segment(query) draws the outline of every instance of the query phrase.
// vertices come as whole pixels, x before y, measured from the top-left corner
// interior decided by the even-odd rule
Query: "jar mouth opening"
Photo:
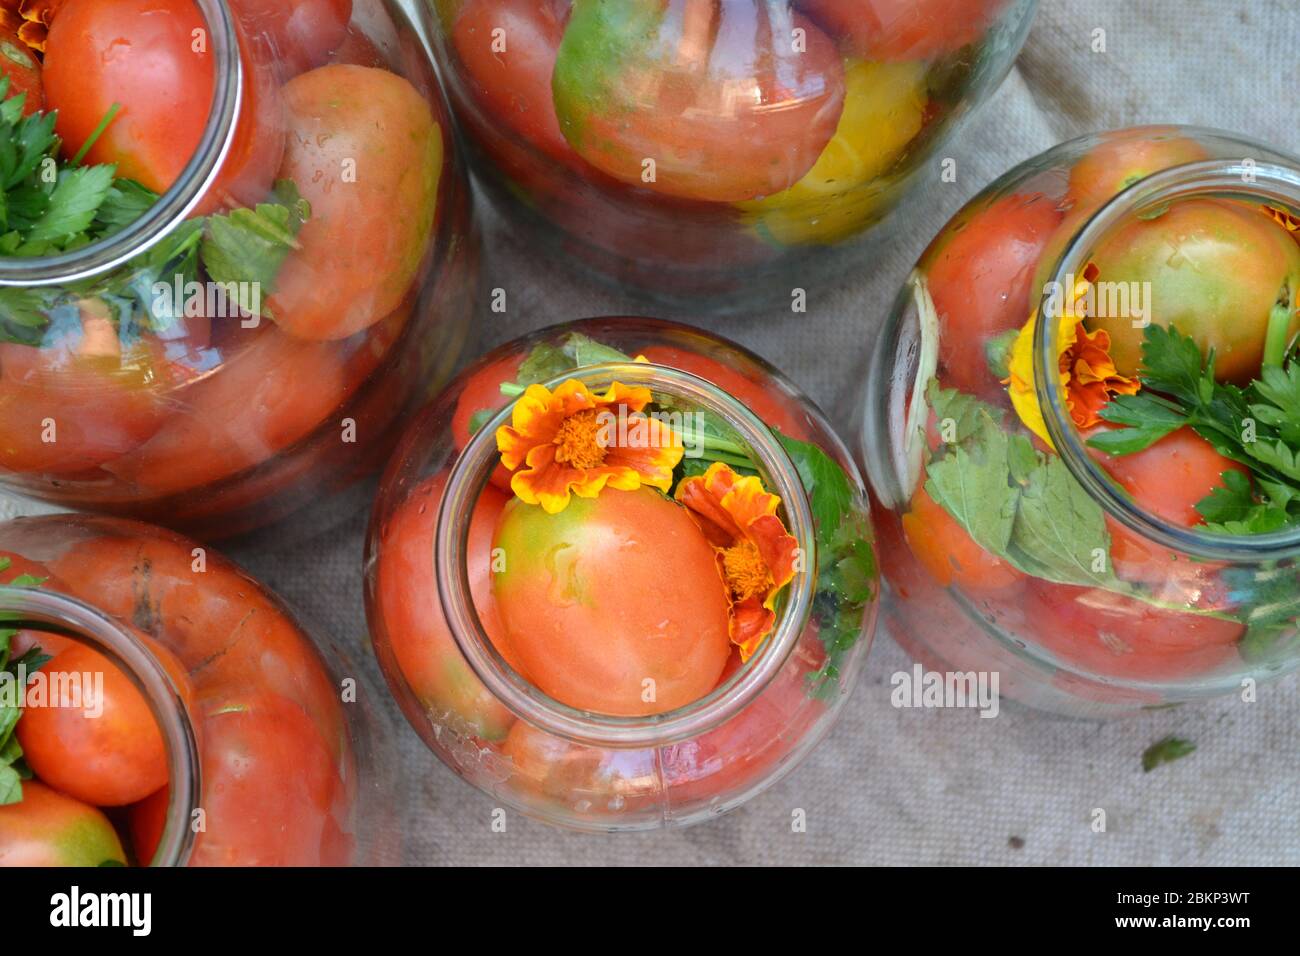
[[[1066,392],[1057,373],[1059,322],[1038,321],[1034,338],[1034,385],[1049,437],[1066,466],[1089,494],[1101,504],[1106,513],[1132,531],[1167,548],[1208,560],[1253,561],[1300,556],[1300,529],[1245,536],[1228,535],[1176,524],[1137,504],[1089,452],[1068,411]],[[1241,199],[1278,205],[1300,211],[1300,168],[1273,162],[1258,163],[1248,158],[1239,160],[1208,160],[1177,166],[1153,174],[1122,191],[1094,212],[1066,245],[1051,274],[1048,288],[1069,289],[1075,276],[1083,276],[1092,252],[1111,230],[1132,217],[1177,202],[1199,198]],[[1039,315],[1044,315],[1049,292],[1040,289]]]
[[[199,804],[201,776],[196,734],[184,701],[156,656],[135,636],[111,618],[76,598],[39,588],[0,586],[0,624],[8,628],[41,630],[67,637],[104,655],[129,678],[145,698],[162,735],[167,752],[169,798],[163,830],[150,866],[183,866],[188,862],[196,839],[190,818]]]
[[[44,258],[0,257],[0,286],[47,286],[82,281],[115,269],[158,244],[182,224],[216,180],[233,143],[236,123],[244,96],[244,71],[231,8],[225,0],[194,0],[207,23],[213,59],[214,81],[212,102],[200,141],[175,183],[135,221],[115,234],[77,249]]]
[[[671,367],[639,362],[583,366],[541,383],[552,390],[563,381],[577,379],[592,390],[607,388],[612,382],[646,387],[720,417],[749,448],[770,491],[781,499],[790,532],[804,558],[803,570],[797,571],[777,612],[776,624],[754,656],[729,678],[700,699],[674,710],[647,716],[615,716],[578,709],[551,698],[508,665],[487,636],[471,597],[467,556],[470,521],[478,495],[486,485],[497,461],[496,430],[511,421],[514,400],[478,429],[454,463],[439,508],[433,555],[441,608],[459,649],[485,687],[508,709],[540,730],[583,744],[629,748],[663,745],[695,737],[725,722],[750,704],[776,675],[794,649],[811,614],[817,550],[810,502],[793,462],[768,426],[736,398],[698,376]]]

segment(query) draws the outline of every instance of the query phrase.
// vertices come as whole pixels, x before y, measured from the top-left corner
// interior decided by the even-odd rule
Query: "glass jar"
[[[395,803],[400,797],[390,725],[375,690],[344,649],[327,642],[328,664],[312,637],[276,598],[218,554],[162,529],[118,518],[62,515],[17,519],[0,524],[0,654],[5,690],[25,686],[24,707],[15,724],[5,720],[0,784],[13,784],[23,761],[33,774],[16,793],[0,785],[0,865],[86,864],[315,866],[395,862]]]
[[[678,324],[642,318],[603,318],[566,323],[505,344],[471,366],[417,419],[384,477],[366,545],[367,615],[379,664],[409,721],[429,747],[454,771],[501,802],[550,823],[588,830],[644,829],[691,824],[733,808],[769,786],[797,763],[827,732],[853,683],[875,630],[876,571],[866,499],[855,466],[819,411],[773,368],[730,342]],[[539,634],[574,605],[594,609],[604,648],[713,632],[710,600],[723,601],[713,549],[691,524],[666,554],[656,551],[660,528],[690,520],[655,490],[604,490],[552,548],[542,508],[511,499],[520,476],[504,469],[494,436],[515,417],[517,395],[541,376],[555,390],[566,380],[600,393],[613,382],[650,389],[656,408],[680,411],[683,436],[708,434],[729,449],[727,469],[734,465],[778,497],[764,521],[781,520],[795,561],[762,641],[747,659],[722,636],[723,661],[670,707],[664,684],[662,707],[564,702],[540,672],[579,673],[604,650],[574,650],[571,656],[520,644],[506,587],[543,585],[546,596],[514,605],[515,619]],[[659,510],[620,529],[594,516],[601,502],[637,502]],[[672,477],[682,501],[683,475],[705,472],[705,454],[693,459],[688,447]],[[607,605],[597,565],[613,567],[618,597]],[[525,522],[522,549],[506,530],[521,512]],[[611,681],[644,673],[630,666],[611,669]],[[686,680],[704,673],[692,649]],[[560,639],[578,629],[560,626],[550,631]],[[576,550],[585,523],[595,531]],[[520,573],[510,580],[513,553]]]
[[[1202,394],[1216,407],[1236,392],[1259,418],[1260,440],[1271,446],[1267,402],[1248,385],[1290,354],[1300,322],[1299,163],[1291,156],[1230,134],[1191,127],[1142,127],[1086,137],[1062,144],[1008,172],[971,201],[931,243],[901,293],[870,359],[858,437],[870,480],[894,634],[923,661],[946,671],[998,671],[1005,694],[1040,708],[1080,716],[1111,715],[1228,693],[1253,694],[1256,682],[1294,670],[1300,657],[1296,626],[1300,535],[1294,527],[1248,528],[1236,519],[1267,510],[1258,479],[1271,468],[1252,446],[1254,423],[1227,406],[1197,416]]]
[[[341,490],[379,465],[407,415],[451,374],[470,330],[477,257],[469,197],[420,20],[387,0],[129,0],[113,4],[68,3],[54,10],[43,52],[15,50],[39,65],[24,107],[58,109],[57,140],[18,188],[29,203],[46,179],[96,181],[107,190],[90,225],[74,236],[50,232],[75,225],[10,224],[0,250],[0,482],[16,493],[68,507],[150,520],[211,540],[250,531]],[[113,59],[95,52],[110,43],[135,52]],[[12,114],[0,130],[13,134]]]
[[[535,245],[614,283],[673,306],[739,311],[768,299],[787,305],[790,289],[842,271],[851,258],[865,257],[868,237],[883,238],[892,212],[959,118],[988,97],[1008,71],[1027,35],[1035,4],[1030,0],[474,0],[434,0],[441,29],[435,41],[453,105],[470,142],[485,189],[513,220],[529,229]]]

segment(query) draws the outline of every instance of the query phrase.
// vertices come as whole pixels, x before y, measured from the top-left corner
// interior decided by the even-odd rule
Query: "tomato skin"
[[[1032,580],[1022,601],[1031,632],[1023,636],[1042,645],[1069,665],[1099,676],[1153,681],[1182,679],[1211,673],[1238,660],[1236,644],[1245,631],[1242,624],[1195,614],[1168,611],[1107,591],[1053,584],[1045,581]]]
[[[170,800],[170,792],[168,787],[163,787],[144,799],[134,804],[128,811],[128,829],[133,853],[139,865],[146,866],[150,864],[156,852],[165,828],[168,807]]]
[[[208,28],[194,0],[66,0],[50,27],[43,68],[47,107],[58,112],[57,131],[71,156],[91,135],[114,104],[120,104],[121,110],[86,154],[85,163],[116,163],[118,173],[162,194],[174,184],[199,145],[209,114],[214,83],[214,62],[208,45],[197,51],[195,38]],[[248,206],[262,199],[269,188],[283,151],[284,139],[280,109],[268,63],[251,55],[247,41],[240,37],[246,79],[245,94],[231,150],[200,211],[208,212],[230,199]]]
[[[30,866],[97,867],[110,860],[125,865],[127,858],[112,824],[98,809],[78,801],[35,780],[23,782],[23,799],[17,803],[0,806],[0,867],[19,867]]]
[[[612,817],[660,802],[661,787],[655,751],[651,749],[621,749],[588,747],[542,731],[523,720],[515,722],[502,748],[503,756],[509,758],[512,774],[509,786],[546,802],[560,801],[567,807],[590,803],[584,815]],[[618,812],[610,805],[617,800]]]
[[[23,474],[69,475],[90,469],[128,452],[149,439],[160,427],[167,413],[158,371],[166,366],[160,350],[145,340],[118,354],[97,354],[83,347],[90,339],[84,336],[68,349],[61,344],[43,348],[14,344],[0,344],[0,469]]]
[[[236,697],[208,699],[202,724],[206,744],[201,758],[207,830],[198,836],[190,862],[195,866],[305,866],[322,864],[322,850],[330,836],[330,811],[338,777],[329,752],[315,725],[303,710],[285,697],[265,692],[245,692]]]
[[[22,111],[25,116],[44,109],[44,99],[41,67],[27,46],[19,37],[16,31],[0,23],[0,74],[8,77],[10,81],[7,99],[20,94],[27,94]]]
[[[1003,393],[1003,387],[989,369],[984,346],[996,335],[1024,326],[1037,302],[1032,286],[1036,268],[1050,237],[1062,219],[1056,204],[1041,194],[1014,194],[999,199],[963,217],[926,256],[925,275],[940,323],[939,358],[943,385],[988,398]]]
[[[44,782],[77,799],[96,806],[119,806],[136,802],[166,784],[168,776],[166,751],[160,730],[146,700],[129,678],[103,655],[87,647],[79,646],[63,650],[40,670],[44,675],[94,675],[89,687],[83,679],[80,702],[64,700],[58,706],[28,707],[18,723],[16,733],[31,770]],[[102,693],[95,687],[102,674]]]
[[[473,418],[481,412],[496,412],[509,401],[500,390],[500,384],[517,380],[519,369],[525,357],[522,353],[507,356],[480,369],[468,378],[462,388],[451,423],[452,435],[458,449],[464,449],[472,436],[471,425]],[[491,484],[510,495],[510,473],[499,461],[491,476]]]
[[[264,31],[269,37],[277,57],[287,71],[286,79],[324,64],[346,38],[352,14],[352,0],[230,0],[245,29],[251,36]]]
[[[333,63],[302,74],[284,86],[289,138],[281,177],[293,180],[313,211],[297,238],[299,246],[287,256],[268,302],[278,326],[299,338],[323,340],[347,338],[394,311],[410,291],[431,240],[443,163],[444,135],[429,106],[409,81],[385,70]]]
[[[798,13],[781,25],[759,4],[721,4],[713,9],[713,23],[699,23],[697,13],[681,0],[660,4],[652,0],[574,0],[551,82],[560,128],[576,152],[592,165],[623,183],[681,199],[714,202],[738,202],[776,193],[796,183],[810,169],[835,133],[845,94],[842,60],[834,44],[819,27]],[[773,32],[790,24],[805,32],[805,48],[797,53]],[[645,158],[655,158],[655,177],[647,182]],[[693,38],[711,29],[708,38]]]
[[[1075,163],[1070,172],[1068,194],[1075,208],[1090,213],[1125,189],[1146,177],[1165,169],[1210,158],[1206,150],[1199,142],[1182,135],[1172,127],[1147,126],[1106,134],[1101,142]]]
[[[344,351],[332,342],[305,342],[286,334],[268,322],[245,346],[233,352],[220,368],[176,394],[176,404],[158,433],[131,453],[106,464],[105,469],[150,494],[163,495],[203,486],[257,465],[315,431],[344,402],[347,392]]]
[[[926,60],[954,52],[963,46],[977,41],[1007,5],[1006,0],[795,0],[795,6],[807,12],[811,18],[837,38],[844,38],[854,55],[877,61]]]
[[[956,586],[967,592],[977,593],[1002,591],[1018,584],[1024,579],[1024,574],[1001,558],[983,550],[954,518],[920,486],[914,495],[910,511],[901,518],[905,539],[913,554],[924,564],[936,581],[943,587]]]
[[[1135,503],[1158,518],[1177,526],[1191,528],[1204,522],[1195,505],[1223,484],[1222,475],[1230,471],[1247,474],[1247,468],[1219,454],[1208,442],[1186,426],[1139,452],[1122,456],[1111,456],[1092,448],[1089,454],[1129,493]],[[1213,591],[1213,576],[1219,566],[1211,562],[1197,562],[1146,539],[1108,516],[1107,525],[1112,540],[1111,557],[1117,575],[1125,580],[1155,586],[1172,600],[1187,600],[1187,595]],[[1116,426],[1102,425],[1084,438]]]
[[[422,483],[393,515],[383,531],[378,558],[375,598],[394,657],[407,683],[424,706],[436,712],[440,719],[448,714],[467,723],[470,733],[487,740],[501,740],[514,720],[513,715],[486,690],[463,657],[443,617],[434,569],[433,554],[438,511],[448,477],[444,470]],[[515,670],[522,670],[501,637],[504,630],[492,589],[491,552],[493,534],[508,498],[493,487],[483,489],[471,519],[468,558],[472,598],[486,632]]]
[[[712,548],[685,509],[648,487],[628,492],[605,488],[594,500],[575,496],[561,513],[552,515],[514,498],[501,516],[494,544],[504,555],[506,570],[495,575],[493,585],[507,641],[536,687],[568,705],[601,713],[628,715],[663,713],[697,700],[715,686],[730,653],[727,597]],[[655,700],[643,700],[644,680],[654,680]]]
[[[506,125],[534,147],[555,158],[569,163],[578,159],[560,129],[551,88],[551,80],[568,10],[551,0],[468,0],[457,15],[451,31],[451,41],[466,71],[470,89],[486,113]],[[493,31],[500,28],[508,39],[505,51],[494,51]]]
[[[645,357],[649,362],[685,371],[711,382],[743,404],[766,424],[779,430],[788,437],[805,440],[809,437],[808,417],[797,400],[782,393],[778,387],[765,385],[730,366],[692,350],[671,346],[652,345],[637,351],[637,355]]]
[[[1300,245],[1284,230],[1252,207],[1214,199],[1194,199],[1176,203],[1154,219],[1132,219],[1107,236],[1092,256],[1103,280],[1121,283],[1149,283],[1145,297],[1152,324],[1175,328],[1194,339],[1204,354],[1215,350],[1217,378],[1245,384],[1258,373],[1262,360],[1270,312],[1284,290],[1291,316],[1287,339],[1300,330]],[[1120,373],[1133,376],[1140,365],[1144,330],[1131,315],[1093,318],[1089,323],[1110,333],[1112,356]]]

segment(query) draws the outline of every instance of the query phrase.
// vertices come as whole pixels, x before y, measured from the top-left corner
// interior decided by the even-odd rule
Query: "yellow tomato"
[[[921,131],[927,100],[923,62],[879,63],[849,59],[845,65],[846,96],[836,132],[810,171],[790,188],[760,199],[736,204],[761,235],[785,245],[834,243],[857,232],[869,222],[891,190],[891,182],[879,179],[893,164],[907,144]]]

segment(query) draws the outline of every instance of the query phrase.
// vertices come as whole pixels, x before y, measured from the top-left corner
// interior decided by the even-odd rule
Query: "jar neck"
[[[147,701],[167,749],[169,798],[163,833],[150,865],[159,866],[181,866],[187,864],[196,837],[190,823],[201,793],[200,764],[194,728],[188,711],[173,682],[153,653],[137,638],[111,618],[73,598],[44,589],[0,586],[0,621],[8,628],[42,630],[69,637],[105,656],[133,682]]]
[[[774,628],[760,649],[735,675],[705,697],[681,708],[658,715],[629,717],[595,714],[570,707],[543,694],[507,664],[486,634],[472,600],[466,556],[473,509],[498,460],[495,432],[512,419],[513,402],[477,431],[452,468],[439,510],[433,554],[443,614],[462,654],[488,690],[515,715],[542,730],[582,744],[626,748],[659,746],[695,737],[725,722],[752,702],[781,669],[810,620],[817,562],[816,540],[809,499],[793,463],[770,429],[738,400],[697,376],[669,367],[637,362],[602,364],[577,369],[543,384],[552,389],[566,379],[577,379],[593,390],[604,390],[613,382],[650,388],[656,400],[715,416],[733,430],[740,443],[749,449],[765,486],[782,500],[789,532],[796,540],[804,561],[787,591]]]
[[[162,241],[186,219],[213,185],[231,147],[243,97],[245,79],[233,17],[227,0],[195,0],[207,25],[207,42],[212,53],[214,72],[213,96],[209,114],[199,144],[174,185],[134,222],[114,235],[70,252],[39,258],[0,257],[0,287],[64,285],[87,279],[115,269]]]
[[[1255,561],[1289,558],[1300,554],[1300,530],[1250,536],[1221,535],[1173,524],[1135,502],[1087,451],[1084,439],[1070,417],[1065,389],[1058,373],[1059,322],[1038,321],[1034,334],[1034,383],[1049,437],[1072,474],[1111,517],[1146,539],[1177,552],[1208,560]],[[1158,172],[1117,195],[1093,214],[1068,242],[1054,268],[1049,286],[1041,292],[1040,315],[1046,315],[1049,289],[1073,289],[1076,277],[1082,277],[1095,250],[1113,230],[1136,217],[1155,214],[1167,205],[1199,198],[1237,199],[1300,211],[1300,165],[1244,160],[1207,160]]]

